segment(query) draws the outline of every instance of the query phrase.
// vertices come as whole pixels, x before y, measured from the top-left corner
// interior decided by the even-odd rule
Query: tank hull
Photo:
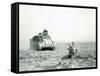
[[[30,44],[31,48],[30,46],[31,49],[40,50],[54,50],[55,49],[55,45],[53,41],[49,40],[45,40],[42,42],[35,42],[31,40],[30,39]]]

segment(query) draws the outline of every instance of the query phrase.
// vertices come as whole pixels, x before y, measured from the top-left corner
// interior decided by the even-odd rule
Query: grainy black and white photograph
[[[96,67],[96,9],[95,9],[89,8],[91,9],[86,8],[68,7],[60,7],[52,6],[26,5],[19,5],[19,71],[36,71],[45,70],[64,69],[83,68]]]

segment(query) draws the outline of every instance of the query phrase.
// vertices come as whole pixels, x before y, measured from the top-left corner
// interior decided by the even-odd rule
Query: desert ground
[[[28,71],[43,70],[59,69],[77,68],[81,68],[92,67],[96,67],[96,51],[95,42],[79,42],[75,43],[75,49],[77,49],[77,53],[73,57],[72,59],[67,58],[68,54],[68,49],[67,51],[66,43],[64,42],[56,42],[56,49],[54,50],[47,50],[43,51],[29,50],[31,49],[27,50],[20,50],[19,53],[19,71]]]

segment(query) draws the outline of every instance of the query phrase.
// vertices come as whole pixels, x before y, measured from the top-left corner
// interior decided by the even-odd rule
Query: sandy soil
[[[96,67],[96,63],[95,50],[92,46],[88,48],[84,46],[84,48],[80,46],[79,48],[79,46],[77,47],[78,51],[78,53],[71,59],[68,58],[68,50],[66,48],[66,44],[64,43],[57,43],[56,45],[56,49],[52,51],[48,50],[44,51],[28,50],[26,50],[20,51],[19,64],[20,65],[19,68],[20,71],[27,71],[42,70],[57,69],[62,69],[73,68],[77,68],[92,67]],[[94,49],[91,49],[92,48]]]

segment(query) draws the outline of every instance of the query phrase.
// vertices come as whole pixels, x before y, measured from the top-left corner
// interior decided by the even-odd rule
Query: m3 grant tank
[[[51,38],[48,34],[48,31],[46,29],[41,33],[40,33],[32,38],[31,40],[30,38],[30,48],[33,49],[42,51],[43,50],[54,50],[55,49],[55,45]]]

